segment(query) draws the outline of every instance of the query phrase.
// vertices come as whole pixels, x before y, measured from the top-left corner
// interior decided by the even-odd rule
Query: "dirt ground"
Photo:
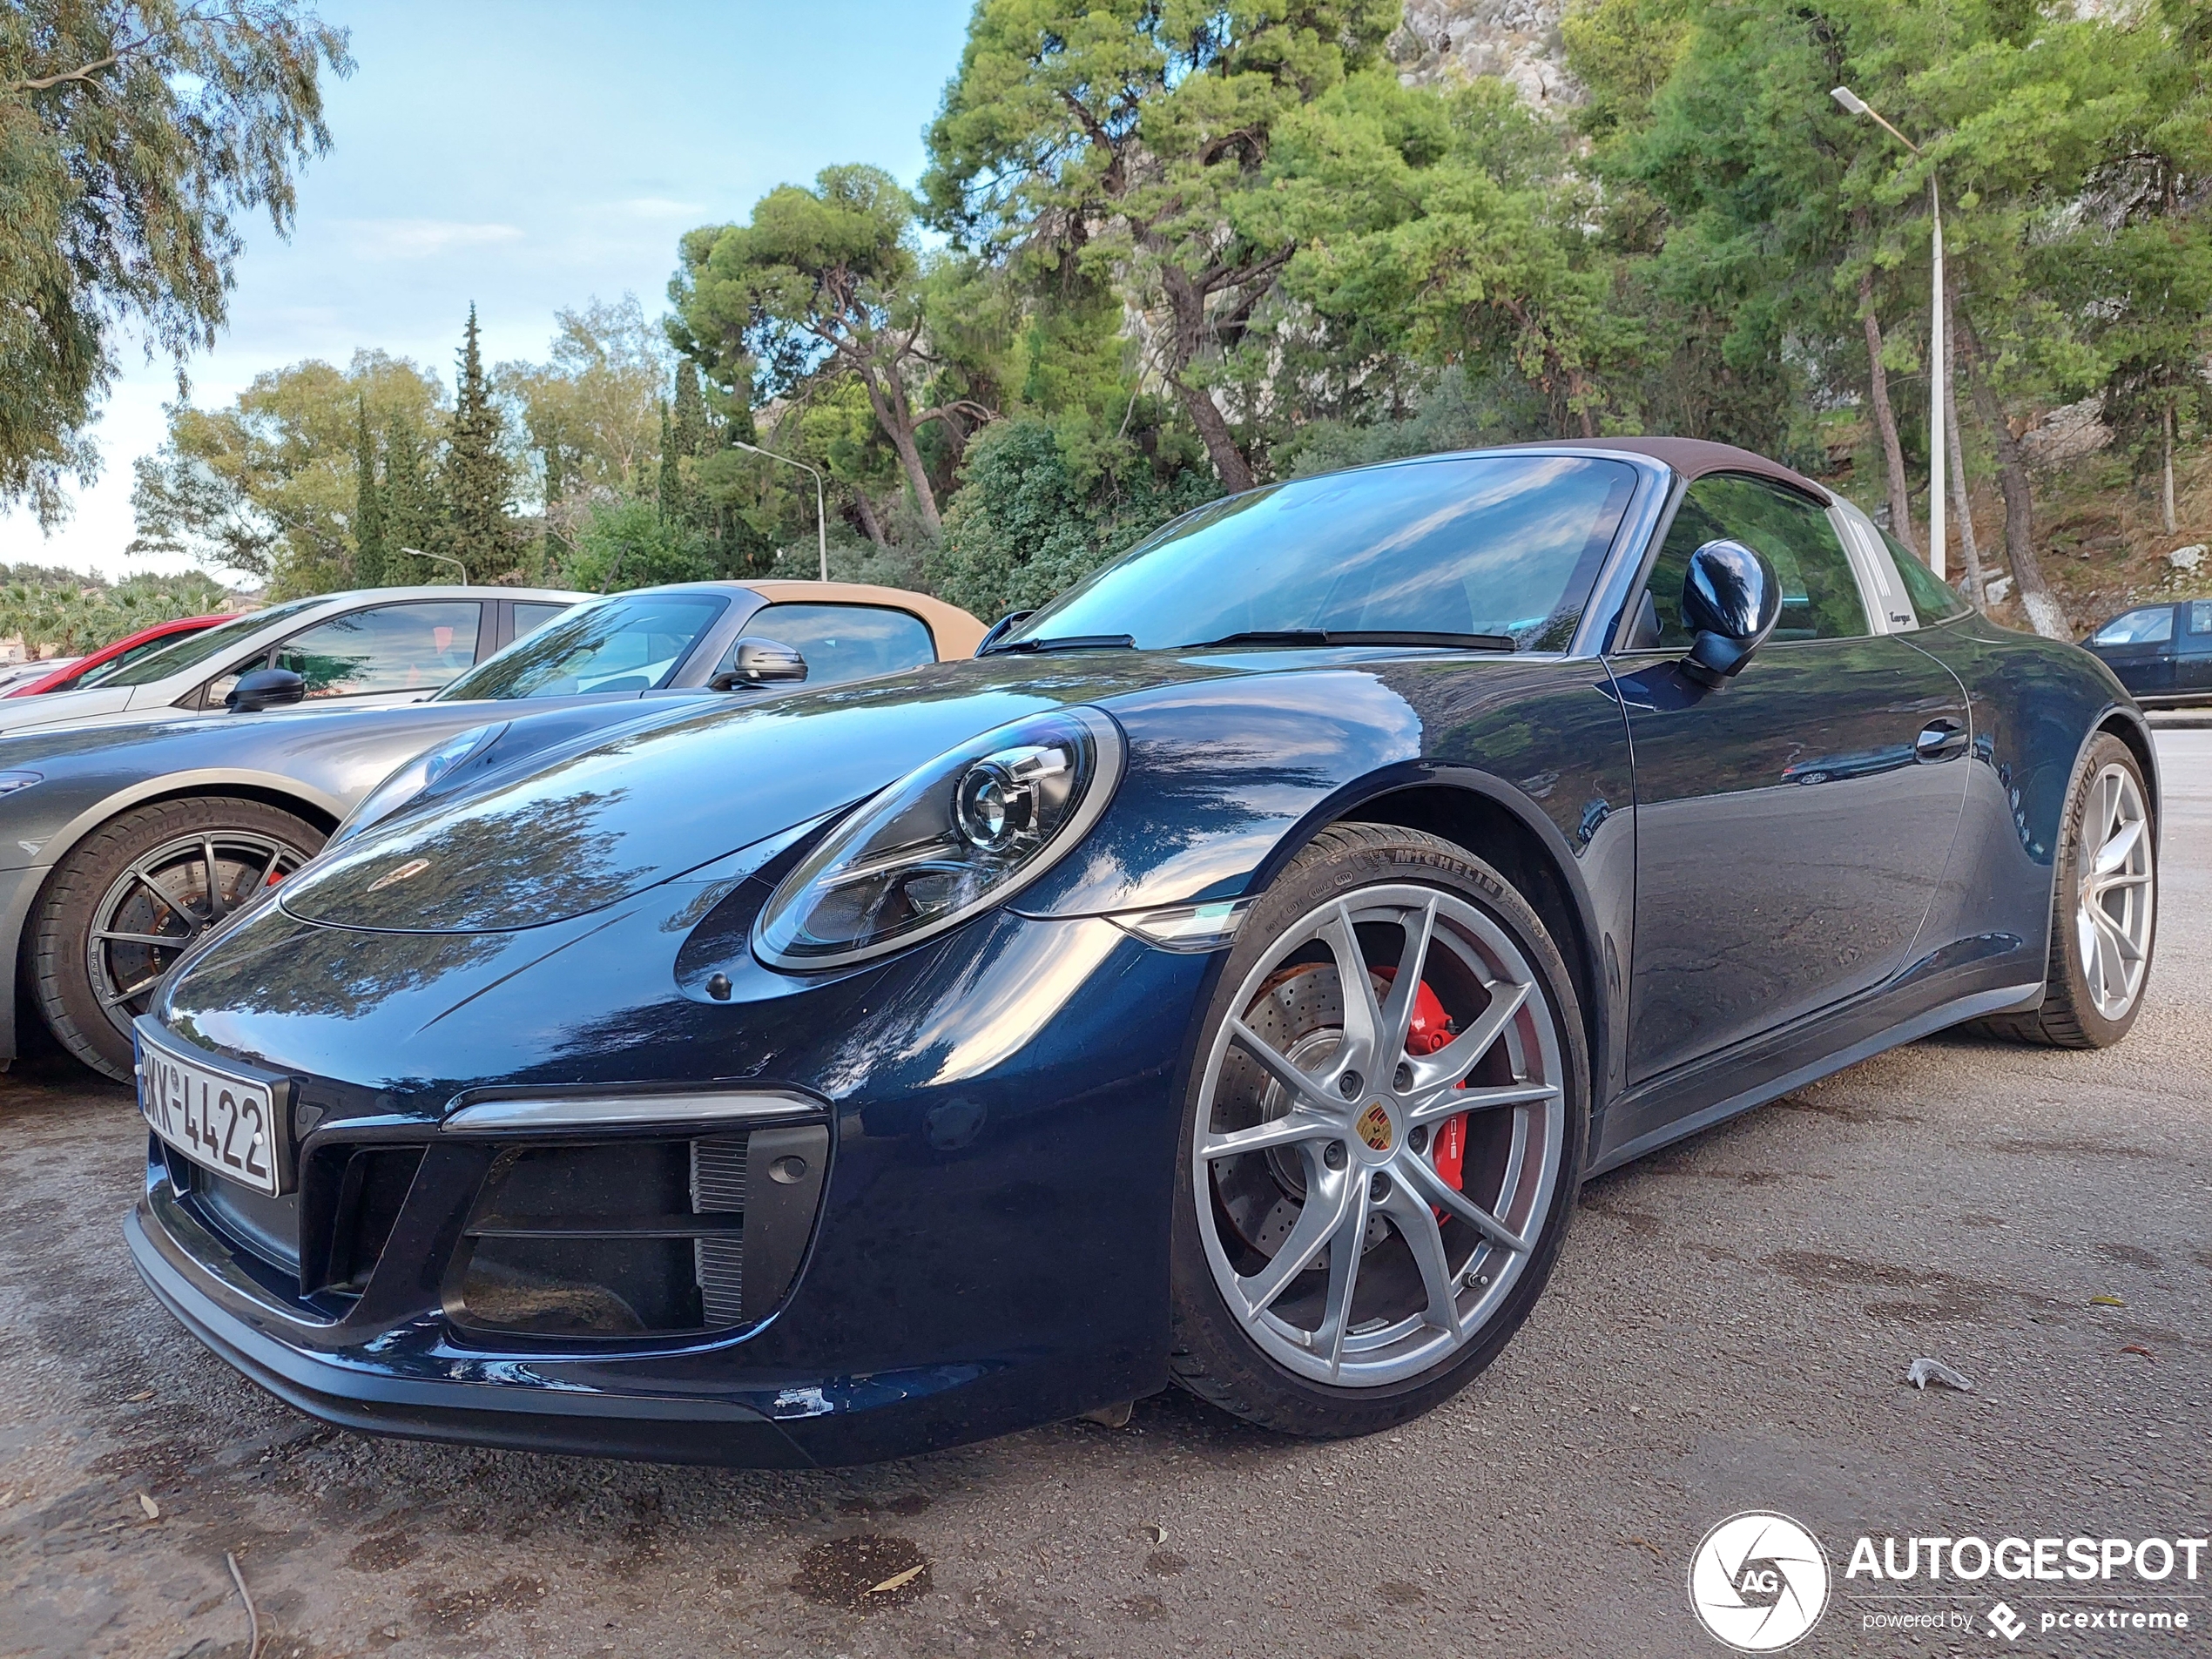
[[[1835,1602],[1798,1654],[2205,1651],[2212,1583],[2169,1585],[2195,1612],[2188,1637],[1868,1634],[1866,1584],[1840,1576],[1853,1534],[2203,1535],[2212,1490],[2212,731],[2166,735],[2168,800],[2161,952],[2144,1016],[2129,1042],[2101,1055],[2044,1053],[1949,1035],[1892,1053],[1591,1185],[1548,1298],[1497,1365],[1452,1403],[1404,1431],[1362,1442],[1314,1446],[1252,1433],[1178,1393],[1142,1402],[1126,1429],[1071,1423],[911,1462],[814,1475],[711,1471],[425,1447],[325,1429],[260,1393],[190,1341],[138,1285],[119,1238],[143,1144],[126,1095],[57,1063],[19,1069],[0,1089],[0,1656],[246,1656],[248,1619],[225,1559],[233,1557],[259,1610],[264,1656],[1120,1655],[1721,1655],[1687,1604],[1685,1562],[1706,1529],[1737,1510],[1771,1507],[1805,1523],[1837,1562]],[[1925,1355],[1966,1372],[1973,1393],[1904,1387],[1907,1365]],[[1982,1586],[1951,1586],[1956,1606],[1979,1618],[1994,1597]]]

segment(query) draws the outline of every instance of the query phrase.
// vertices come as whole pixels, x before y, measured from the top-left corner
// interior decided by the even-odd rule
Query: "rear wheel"
[[[1563,1238],[1584,1157],[1589,1084],[1581,1020],[1568,969],[1533,907],[1481,860],[1438,838],[1392,826],[1350,824],[1325,830],[1278,879],[1244,921],[1209,1014],[1180,1144],[1174,1273],[1177,1380],[1239,1416],[1279,1431],[1324,1438],[1372,1433],[1417,1415],[1462,1387],[1501,1350],[1540,1294]]]
[[[122,813],[86,837],[57,864],[34,914],[27,960],[33,995],[48,1026],[70,1053],[111,1077],[128,1082],[132,1068],[132,1022],[146,1010],[164,974],[202,933],[268,886],[294,871],[320,847],[325,833],[289,812],[256,801],[228,798],[160,801]]]
[[[2093,742],[2067,804],[2057,862],[2046,993],[2042,1006],[2034,1013],[1996,1017],[1981,1023],[1993,1034],[2043,1045],[2087,1049],[2109,1047],[2128,1033],[2140,1010],[2155,939],[2156,836],[2141,766],[2128,745],[2108,734],[2100,734]]]

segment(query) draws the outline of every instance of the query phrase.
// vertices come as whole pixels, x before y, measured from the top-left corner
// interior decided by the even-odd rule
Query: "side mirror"
[[[1696,637],[1682,667],[1687,675],[1709,687],[1717,687],[1739,672],[1753,651],[1772,633],[1778,617],[1781,594],[1777,577],[1766,557],[1741,542],[1716,538],[1700,546],[1691,556],[1684,582],[1681,609],[1682,620]]]
[[[808,677],[808,667],[800,651],[790,645],[761,636],[741,636],[732,646],[722,665],[707,683],[711,690],[726,691],[742,685],[802,682]]]
[[[225,700],[225,707],[233,713],[253,712],[297,704],[304,698],[307,685],[301,675],[282,668],[264,668],[242,675]]]
[[[1001,617],[987,631],[979,642],[973,654],[979,658],[988,654],[1010,630],[1034,614],[1033,610],[1025,610],[1008,613]]]

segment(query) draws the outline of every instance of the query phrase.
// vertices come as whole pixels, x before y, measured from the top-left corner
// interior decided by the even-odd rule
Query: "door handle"
[[[1961,723],[1944,717],[1930,722],[1919,734],[1914,742],[1915,759],[1924,763],[1947,759],[1963,752],[1966,747],[1966,732]]]

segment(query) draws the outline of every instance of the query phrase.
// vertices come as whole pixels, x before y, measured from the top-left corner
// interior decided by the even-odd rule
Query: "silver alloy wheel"
[[[2081,822],[2076,929],[2084,979],[2097,1012],[2108,1022],[2124,1017],[2139,994],[2148,963],[2155,885],[2151,833],[2145,799],[2135,777],[2121,765],[2107,764],[2091,782]]]
[[[212,926],[254,896],[262,888],[298,869],[309,854],[269,835],[246,831],[217,830],[168,841],[138,859],[107,890],[96,907],[86,942],[88,980],[103,1011],[118,1029],[128,1035],[134,1016],[145,1012],[162,977],[183,952]]]
[[[1199,1233],[1228,1312],[1270,1357],[1298,1376],[1344,1387],[1379,1387],[1433,1369],[1476,1339],[1528,1264],[1560,1180],[1568,1118],[1555,1017],[1544,988],[1509,933],[1474,905],[1434,887],[1392,883],[1363,889],[1315,908],[1280,935],[1245,977],[1208,1055],[1195,1123],[1192,1163]],[[1448,1038],[1429,1054],[1409,1053],[1408,1038],[1424,984],[1453,1016]],[[1465,1113],[1464,1190],[1451,1184],[1434,1162],[1444,1126]],[[1264,1215],[1248,1195],[1271,1181],[1278,1197]]]

